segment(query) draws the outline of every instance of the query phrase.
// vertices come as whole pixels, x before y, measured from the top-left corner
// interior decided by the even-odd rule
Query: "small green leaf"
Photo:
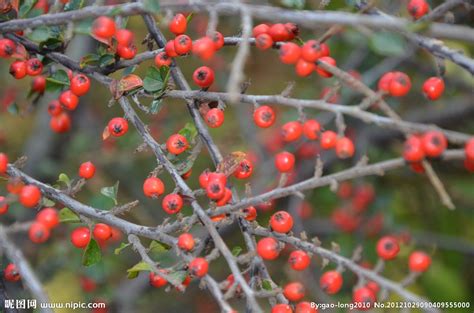
[[[158,13],[160,10],[159,1],[155,0],[143,0],[142,2],[145,10],[151,13]]]
[[[53,34],[50,27],[45,26],[41,26],[39,27],[34,29],[31,33],[27,35],[30,40],[37,42],[41,42],[45,41],[49,38],[52,37]]]
[[[64,7],[64,11],[68,11],[77,10],[82,8],[84,4],[84,0],[69,0],[69,1]]]
[[[268,291],[269,291],[273,290],[272,286],[270,282],[271,281],[265,280],[263,280],[262,283],[262,288]]]
[[[24,18],[32,9],[35,6],[37,2],[37,0],[25,0],[19,9],[19,17]]]
[[[133,279],[137,277],[140,271],[151,271],[151,267],[148,263],[144,262],[140,262],[136,264],[131,268],[130,267],[127,271],[128,273],[127,277],[130,279]]]
[[[74,32],[77,33],[86,35],[90,35],[93,21],[93,19],[89,18],[90,19],[85,19],[75,23],[75,25]]]
[[[74,223],[81,222],[80,218],[79,217],[76,213],[69,209],[70,208],[65,207],[59,211],[59,219],[61,223]]]
[[[155,114],[159,112],[162,107],[161,105],[162,103],[162,99],[160,98],[156,98],[158,99],[153,99],[153,100],[150,107],[150,112],[151,114]]]
[[[100,248],[97,242],[93,239],[91,239],[89,243],[84,252],[82,260],[82,265],[86,266],[90,266],[100,262],[100,261],[102,257]]]
[[[18,105],[14,102],[9,105],[8,104],[7,110],[10,114],[14,115],[18,115],[19,113],[19,109]]]
[[[143,81],[144,85],[143,86],[146,91],[150,93],[154,93],[163,89],[164,83],[163,85],[164,80],[159,70],[155,67],[150,67],[148,70],[146,75]]]
[[[154,240],[150,243],[149,248],[150,253],[160,253],[165,252],[170,249],[169,248],[169,247],[155,240]]]
[[[117,195],[119,186],[119,182],[118,180],[114,186],[107,187],[103,187],[101,190],[101,194],[113,200],[116,206],[118,204],[117,199]]]
[[[185,125],[178,133],[184,136],[188,141],[189,142],[193,142],[198,133],[194,123],[189,123],[189,122],[185,124]]]
[[[168,275],[170,278],[170,282],[176,284],[180,284],[185,280],[187,276],[187,272],[185,271],[176,271],[169,274]]]
[[[395,33],[382,31],[383,32],[376,32],[371,36],[370,41],[370,46],[373,51],[381,55],[388,56],[400,56],[404,54],[406,50],[406,43],[400,35]]]
[[[131,243],[126,243],[122,242],[119,247],[114,250],[114,254],[117,255],[118,255],[125,249],[131,245]]]
[[[300,10],[304,8],[305,4],[305,0],[283,0],[281,1],[282,5],[283,5],[287,7],[298,9]]]
[[[134,66],[130,66],[124,69],[123,74],[125,76],[131,74],[136,70],[137,66],[138,65],[132,65]]]
[[[80,63],[80,67],[82,68],[86,66],[87,65],[96,65],[99,63],[100,57],[99,55],[92,53],[90,53],[81,58]]]
[[[53,207],[55,204],[55,202],[45,197],[42,197],[42,206],[45,207]]]
[[[52,37],[46,40],[41,42],[39,45],[40,49],[55,50],[59,49],[63,47],[63,42],[60,38],[56,38]]]
[[[70,179],[67,174],[63,173],[62,172],[59,176],[57,181],[60,182],[64,183],[65,185],[69,187],[71,182]]]
[[[54,72],[50,77],[46,78],[46,90],[50,92],[60,91],[63,87],[68,86],[69,86],[69,78],[67,74],[64,70],[60,69]]]
[[[100,67],[105,67],[114,63],[115,63],[115,59],[114,55],[110,54],[105,54],[101,56],[100,57],[98,62]]]
[[[235,246],[232,250],[232,254],[235,256],[237,256],[242,252],[242,248],[239,246]]]

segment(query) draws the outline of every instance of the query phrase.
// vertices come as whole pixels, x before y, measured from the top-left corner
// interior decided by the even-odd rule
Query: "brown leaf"
[[[0,12],[5,14],[6,13],[7,13],[13,9],[14,10],[18,13],[19,4],[19,0],[0,0]]]
[[[110,136],[110,133],[107,125],[104,129],[104,130],[102,134],[102,138],[103,140],[107,140]]]
[[[236,169],[243,160],[245,159],[246,155],[245,153],[240,151],[236,151],[226,156],[222,162],[218,164],[217,168],[217,172],[219,172],[223,173],[227,176],[231,175]]]

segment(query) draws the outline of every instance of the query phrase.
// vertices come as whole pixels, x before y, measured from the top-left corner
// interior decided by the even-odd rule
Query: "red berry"
[[[122,136],[126,134],[128,130],[128,123],[126,119],[120,117],[116,117],[116,118],[111,119],[108,124],[108,130],[111,135],[115,137],[118,137]]]
[[[27,75],[31,76],[35,76],[40,75],[43,69],[43,65],[41,61],[39,59],[35,58],[32,58],[28,60],[26,64],[26,71]]]
[[[201,59],[205,61],[211,59],[213,56],[216,50],[214,41],[210,38],[206,36],[199,39],[194,42],[192,48],[192,53]]]
[[[337,139],[336,145],[335,150],[336,148],[336,154],[339,158],[343,159],[352,157],[354,155],[355,149],[353,142],[349,138],[345,137],[343,137]]]
[[[425,253],[420,251],[415,251],[410,254],[408,264],[409,262],[409,267],[410,271],[415,272],[424,272],[430,267],[431,263],[431,257]]]
[[[225,43],[223,35],[219,32],[218,31],[214,31],[209,37],[213,42],[214,44],[214,48],[216,51],[220,49],[224,46]]]
[[[224,174],[218,173],[213,173],[209,175],[209,180],[206,189],[207,197],[213,200],[219,200],[223,198],[226,192],[226,178]]]
[[[201,187],[201,188],[205,189],[208,185],[209,179],[209,175],[212,173],[208,170],[206,170],[202,172],[199,177],[199,183]]]
[[[372,308],[373,304],[376,300],[376,298],[374,292],[370,289],[366,287],[362,287],[355,290],[354,289],[353,296],[353,302],[361,304],[358,308],[360,310],[368,310]]]
[[[108,39],[114,36],[116,32],[116,26],[114,21],[111,17],[101,16],[96,19],[95,20],[92,25],[92,34],[96,37],[104,39]]]
[[[205,121],[208,126],[212,128],[217,128],[221,126],[224,122],[224,112],[221,110],[217,108],[213,108],[206,113],[205,117]]]
[[[368,283],[367,281],[366,287],[370,289],[374,294],[375,295],[377,294],[380,289],[379,285],[375,282],[373,281],[369,281]]]
[[[172,134],[168,139],[166,143],[166,146],[169,153],[176,155],[178,155],[186,151],[189,146],[187,139],[183,135],[177,134]]]
[[[78,105],[79,101],[79,99],[71,90],[67,90],[63,92],[62,92],[59,98],[60,103],[68,110],[70,110],[72,111],[76,109]]]
[[[164,197],[162,201],[162,207],[165,212],[169,214],[175,214],[179,212],[182,209],[183,205],[183,200],[181,196],[179,194],[173,193],[174,194],[169,194]]]
[[[295,141],[299,139],[303,133],[303,125],[298,121],[291,121],[283,125],[281,131],[283,140],[287,142]]]
[[[270,30],[270,26],[266,24],[259,24],[253,28],[253,33],[252,31],[253,37],[257,37],[262,34],[268,34]]]
[[[27,185],[22,188],[20,193],[19,196],[19,201],[23,206],[28,208],[32,208],[36,207],[39,203],[41,199],[41,193],[40,189],[36,186],[32,185]]]
[[[185,251],[190,251],[194,248],[195,244],[195,241],[193,235],[189,233],[182,233],[178,238],[178,244],[177,244],[179,248]]]
[[[297,62],[295,67],[295,71],[298,76],[302,77],[306,77],[310,75],[316,69],[316,65],[314,63],[308,62],[300,58]]]
[[[260,50],[266,50],[272,47],[273,46],[273,42],[272,38],[269,34],[265,33],[261,33],[263,34],[259,34],[255,39],[255,43],[256,47]]]
[[[341,289],[343,282],[342,275],[337,271],[328,271],[323,274],[320,279],[320,286],[323,290],[324,291],[329,294],[335,294]]]
[[[290,42],[284,44],[280,46],[279,53],[280,61],[285,64],[294,64],[299,60],[301,53],[301,49],[297,44]]]
[[[279,23],[273,25],[269,28],[268,33],[272,38],[274,42],[283,41],[285,41],[289,39],[291,35],[289,29],[284,26],[286,25]]]
[[[429,4],[424,0],[410,0],[408,4],[407,5],[407,9],[409,13],[414,19],[418,19],[426,15],[430,8],[429,9]]]
[[[178,56],[178,55],[175,50],[175,48],[174,41],[168,41],[166,44],[164,49],[166,54],[170,57],[173,58]]]
[[[70,238],[71,242],[75,247],[80,248],[84,248],[88,245],[91,238],[91,236],[90,231],[88,227],[82,226],[83,227],[78,227],[72,231]]]
[[[134,36],[133,32],[127,29],[118,29],[115,34],[115,37],[117,41],[118,45],[128,46],[132,44],[134,40]]]
[[[293,225],[293,219],[291,215],[288,212],[284,211],[278,211],[271,216],[270,221],[270,226],[273,231],[280,233],[287,233],[292,229]]]
[[[279,244],[277,240],[271,237],[267,237],[259,240],[257,244],[257,252],[260,257],[266,260],[274,260],[278,257],[280,252],[280,248]]]
[[[71,81],[70,88],[71,92],[77,96],[82,96],[86,94],[89,91],[90,87],[90,81],[88,77],[86,75],[82,74],[78,74],[73,77]]]
[[[156,66],[159,67],[166,66],[170,66],[171,64],[171,59],[166,52],[159,52],[155,57],[154,61]]]
[[[167,280],[158,275],[153,272],[150,272],[149,277],[149,279],[150,285],[156,288],[160,288],[166,286],[168,282],[167,281]],[[162,269],[158,270],[165,275],[167,272],[166,270]]]
[[[448,144],[447,140],[445,136],[442,132],[438,131],[430,131],[425,133],[422,137],[422,144],[424,152],[427,157],[439,157],[446,149]]]
[[[53,116],[50,121],[50,127],[54,132],[59,133],[64,133],[69,131],[71,127],[71,119],[69,115],[65,112],[63,112],[56,116]]]
[[[327,56],[319,58],[317,62],[318,64],[323,63],[333,67],[337,66],[336,65],[336,61],[332,57]],[[319,66],[316,66],[316,73],[320,75],[321,77],[328,78],[333,76],[334,75],[330,72],[323,69]]]
[[[248,221],[254,221],[256,219],[257,215],[257,211],[255,207],[251,206],[241,210],[246,214],[245,219]]]
[[[133,59],[135,56],[137,52],[137,49],[135,45],[134,44],[126,45],[120,45],[120,43],[117,47],[117,55],[122,58],[125,59]]]
[[[6,198],[2,196],[0,196],[0,211],[0,215],[3,215],[7,213],[8,211],[9,206],[8,203],[1,204],[2,203],[6,200]]]
[[[379,92],[381,90],[387,92],[391,91],[390,90],[390,84],[393,78],[394,74],[393,72],[386,72],[379,80],[378,84],[378,88]]]
[[[302,271],[306,269],[310,264],[310,258],[308,254],[305,251],[301,250],[294,250],[296,251],[292,251],[289,257],[288,261],[292,269],[293,269],[297,271]]]
[[[303,285],[299,282],[293,282],[286,285],[285,286],[283,292],[284,296],[289,300],[295,302],[300,300],[304,297],[305,293],[305,289]]]
[[[48,112],[50,116],[57,116],[61,113],[63,112],[60,102],[57,100],[53,100],[49,103],[48,108]]]
[[[272,307],[272,309],[271,313],[293,313],[293,311],[289,305],[287,304],[276,304],[276,305]]]
[[[389,91],[392,96],[396,97],[400,97],[405,95],[410,91],[411,87],[411,82],[409,77],[405,73],[399,72],[394,72],[391,80],[389,84]]]
[[[156,177],[149,177],[144,181],[143,188],[144,195],[151,198],[155,198],[158,197],[164,193],[165,189],[163,182],[158,178]]]
[[[337,143],[337,134],[333,131],[327,130],[329,131],[325,131],[321,134],[320,145],[322,149],[328,150],[333,148],[336,147]]]
[[[302,48],[301,55],[302,57],[305,61],[314,63],[315,62],[322,57],[329,56],[330,53],[327,44],[323,43],[320,43],[315,40],[309,40],[304,44]]]
[[[423,160],[425,156],[425,153],[423,147],[422,141],[418,136],[412,135],[410,136],[409,136],[405,142],[404,147],[403,155],[404,159],[408,162],[419,162]]]
[[[48,228],[51,229],[55,228],[59,223],[59,216],[57,210],[53,208],[45,208],[41,210],[41,211],[37,213],[36,217],[36,221],[42,224]]]
[[[191,275],[199,278],[204,276],[207,274],[209,265],[206,259],[199,257],[193,260],[188,264],[188,268]]]
[[[306,137],[311,140],[317,140],[321,129],[321,125],[320,124],[317,120],[313,119],[312,120],[308,120],[304,123],[303,128],[303,132]]]
[[[293,23],[285,23],[284,25],[288,33],[288,40],[292,40],[296,38],[295,37],[299,35],[299,29],[297,25]]]
[[[245,179],[251,176],[253,171],[253,166],[252,162],[248,159],[243,159],[245,160],[241,161],[237,168],[234,172],[234,176],[239,179]]]
[[[0,57],[3,58],[7,58],[13,55],[16,50],[16,46],[15,42],[9,39],[5,38],[1,38],[0,41]]]
[[[16,79],[20,79],[24,78],[27,74],[27,65],[25,61],[14,61],[10,66],[9,73]]]
[[[310,302],[308,302],[304,301],[297,304],[295,309],[295,313],[318,313],[317,309],[315,307],[314,308]]]
[[[32,82],[32,91],[36,92],[40,94],[43,94],[45,90],[46,86],[46,79],[45,77],[40,75],[40,76],[35,77]]]
[[[277,154],[275,160],[275,165],[279,172],[285,173],[289,172],[293,169],[295,162],[295,158],[293,154],[289,152],[285,151],[284,151]]]
[[[0,153],[0,174],[5,174],[7,170],[8,160],[9,162],[7,155],[3,153]]]
[[[93,163],[89,161],[88,162],[82,163],[79,169],[79,176],[82,178],[86,179],[90,179],[94,176],[96,169]]]
[[[436,100],[441,97],[443,93],[445,88],[445,84],[443,79],[438,77],[431,77],[425,81],[423,85],[423,89],[422,89],[426,97],[430,100]]]
[[[276,117],[274,110],[270,107],[265,105],[259,107],[254,111],[253,116],[254,121],[257,126],[263,128],[267,128],[273,125],[275,121]]]
[[[377,243],[376,250],[379,257],[385,260],[391,260],[395,258],[398,254],[400,249],[397,239],[391,236],[386,236],[381,238],[380,238],[378,242]]]
[[[466,158],[468,161],[473,161],[474,163],[474,138],[471,138],[466,142],[464,150],[465,150],[465,154]]]
[[[172,19],[169,24],[169,29],[173,34],[178,35],[182,34],[186,32],[187,25],[187,21],[186,17],[182,14],[178,12]]]
[[[110,226],[106,224],[102,223],[99,223],[95,225],[93,231],[93,235],[95,239],[101,241],[105,241],[111,238],[112,234],[112,230]]]
[[[174,40],[175,51],[178,55],[182,55],[186,54],[190,52],[192,48],[192,40],[189,36],[182,34],[184,35],[178,35]]]
[[[196,85],[200,86],[202,88],[206,88],[210,86],[214,81],[214,71],[210,68],[206,66],[203,66],[196,69],[193,74],[193,79]]]
[[[34,243],[43,243],[48,240],[48,239],[50,235],[50,231],[48,227],[42,223],[38,222],[34,222],[30,227],[28,232],[30,240]]]
[[[12,282],[15,282],[20,280],[21,278],[21,276],[15,264],[11,263],[9,263],[6,267],[4,271],[4,276],[5,280]]]

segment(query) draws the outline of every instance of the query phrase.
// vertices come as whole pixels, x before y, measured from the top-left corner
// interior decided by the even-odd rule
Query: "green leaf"
[[[400,35],[395,33],[382,31],[383,32],[376,32],[371,36],[369,44],[372,50],[377,53],[381,55],[388,56],[400,56],[404,54],[406,50],[406,43]]]
[[[40,49],[55,50],[59,49],[63,47],[63,41],[59,38],[51,37],[44,41],[42,41],[39,45]]]
[[[265,280],[263,280],[262,283],[262,288],[268,291],[269,291],[273,290],[272,286],[270,282],[271,281]]]
[[[76,223],[81,222],[80,218],[79,217],[76,213],[69,209],[70,208],[65,207],[59,211],[59,219],[61,223]]]
[[[70,0],[64,7],[64,11],[68,11],[77,10],[82,8],[84,4],[84,0]]]
[[[130,267],[127,271],[128,273],[127,277],[130,279],[133,279],[137,277],[140,271],[150,271],[152,270],[150,265],[148,263],[144,262],[140,262],[136,264],[131,268]]]
[[[57,181],[60,182],[64,183],[65,185],[69,187],[70,185],[70,181],[71,183],[70,179],[67,174],[63,173],[62,172],[59,176]]]
[[[180,284],[185,280],[187,276],[187,272],[185,271],[176,271],[169,274],[168,274],[170,278],[169,281],[175,284]]]
[[[63,87],[68,86],[69,86],[69,78],[67,74],[64,70],[60,69],[56,71],[50,77],[46,78],[46,90],[50,92],[60,91]]]
[[[53,207],[55,204],[55,202],[45,197],[42,197],[42,206],[45,207]]]
[[[187,122],[185,125],[178,133],[182,135],[187,139],[189,143],[193,142],[198,133],[194,123]]]
[[[119,182],[118,180],[114,186],[107,187],[103,187],[101,190],[101,194],[113,200],[116,206],[118,204],[117,199],[117,195],[119,186]]]
[[[164,85],[164,79],[162,76],[160,71],[155,67],[150,67],[148,70],[146,75],[143,81],[145,90],[150,93],[154,93],[163,89]]]
[[[131,245],[131,243],[126,243],[122,242],[119,247],[114,250],[114,254],[117,255],[118,255],[125,249]]]
[[[41,26],[39,27],[34,29],[31,33],[27,35],[30,40],[37,42],[41,42],[45,41],[49,38],[53,36],[53,33],[51,28],[46,26]]]
[[[98,62],[100,67],[105,67],[109,65],[111,65],[115,63],[115,56],[112,54],[105,54],[101,56],[100,57]]]
[[[130,66],[124,69],[123,74],[125,76],[131,74],[136,70],[137,66],[138,65],[132,65],[134,66]]]
[[[90,53],[81,58],[80,65],[80,67],[84,67],[87,65],[96,65],[99,63],[100,57],[99,55],[92,53]]]
[[[153,99],[153,100],[150,107],[150,112],[151,114],[155,114],[159,112],[162,107],[161,105],[162,103],[162,99],[160,98],[156,98],[158,99]]]
[[[235,246],[232,250],[232,254],[235,256],[237,256],[242,252],[242,248],[239,246]]]
[[[10,114],[14,115],[18,115],[19,113],[19,109],[18,105],[14,102],[9,105],[8,104],[7,110]]]
[[[146,10],[151,13],[158,13],[160,10],[159,1],[157,0],[143,0],[142,2],[145,10]]]
[[[91,239],[89,243],[84,252],[82,260],[82,265],[86,266],[90,266],[100,262],[100,261],[102,257],[100,248],[97,242],[93,239]]]
[[[25,0],[19,9],[19,17],[24,18],[33,8],[36,5],[37,1],[38,0]]]
[[[85,19],[75,23],[75,25],[74,32],[79,34],[90,35],[93,21],[92,17],[88,19]]]
[[[292,8],[299,9],[301,9],[300,10],[304,8],[305,4],[305,0],[283,0],[281,1],[282,5]]]
[[[170,247],[167,246],[155,240],[154,240],[150,243],[149,248],[149,252],[152,253],[160,253],[168,251]]]

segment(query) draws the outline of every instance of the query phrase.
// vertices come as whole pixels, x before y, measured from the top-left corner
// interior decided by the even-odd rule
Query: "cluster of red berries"
[[[124,59],[132,59],[137,54],[137,49],[134,43],[134,34],[130,30],[124,29],[118,29],[113,19],[109,17],[103,16],[99,16],[93,23],[92,27],[91,34],[95,39],[108,45],[109,47],[114,46],[112,40],[115,39],[116,45],[116,54],[120,57]]]
[[[93,226],[92,235],[94,238],[101,246],[106,244],[109,239],[112,239],[117,236],[118,230],[106,224],[102,223],[98,223]],[[88,246],[91,239],[91,231],[89,227],[81,226],[76,228],[71,232],[70,237],[71,242],[76,248],[83,249]]]
[[[412,163],[412,168],[419,173],[420,163],[426,157],[432,158],[436,158],[440,156],[447,148],[448,142],[445,136],[442,132],[438,131],[429,131],[421,135],[410,135],[406,140],[404,146],[403,156],[406,161]]]
[[[190,283],[193,278],[200,278],[204,277],[207,273],[209,268],[209,263],[205,258],[197,257],[192,260],[192,261],[188,263],[187,268],[189,275],[187,275],[181,284],[182,286],[187,287]],[[164,278],[154,272],[150,272],[149,277],[149,281],[150,285],[156,288],[161,288],[167,285],[168,281]],[[160,273],[167,274],[169,270],[163,269],[159,269]]]
[[[336,208],[332,213],[331,220],[336,227],[341,230],[348,233],[353,232],[361,226],[363,221],[363,215],[367,210],[375,198],[375,192],[373,186],[369,184],[363,184],[355,187],[354,188],[350,182],[341,182],[337,192],[338,197],[344,202],[340,208]],[[365,223],[369,234],[374,234],[380,230],[382,222],[377,214],[375,216],[368,218]]]
[[[378,88],[379,90],[389,94],[394,97],[401,97],[406,95],[410,90],[412,86],[411,81],[408,75],[404,73],[400,72],[386,72],[380,79],[378,83]],[[444,91],[445,87],[444,80],[439,77],[430,77],[424,82],[422,87],[422,91],[426,98],[433,101],[439,99],[442,95]]]
[[[430,9],[429,5],[426,0],[410,0],[407,4],[407,9],[409,13],[415,20],[420,18],[427,14],[428,13]]]

